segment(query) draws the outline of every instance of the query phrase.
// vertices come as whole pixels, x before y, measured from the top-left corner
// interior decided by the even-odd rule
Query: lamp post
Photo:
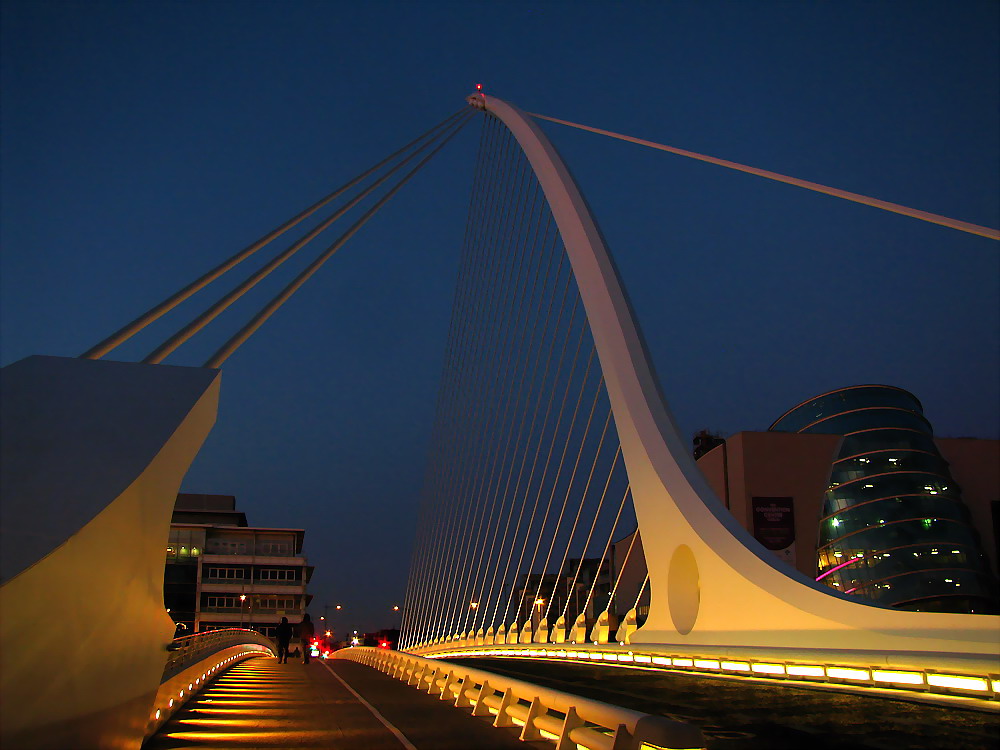
[[[240,607],[240,628],[243,629],[244,625],[244,604],[248,596],[244,593],[239,596],[240,602],[241,602]]]

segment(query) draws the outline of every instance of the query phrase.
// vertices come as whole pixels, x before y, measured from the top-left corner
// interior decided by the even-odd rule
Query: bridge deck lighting
[[[745,662],[725,661],[721,664],[723,670],[749,672],[751,669],[750,664]]]
[[[769,674],[779,674],[781,675],[785,674],[785,667],[780,664],[775,664],[755,663],[751,665],[751,669],[754,673]]]
[[[967,676],[936,674],[929,674],[927,677],[927,683],[932,686],[950,688],[963,690],[984,691],[989,689],[986,679]]]
[[[906,672],[883,670],[873,670],[872,677],[875,682],[894,683],[920,685],[924,685],[924,679],[922,673],[912,672]]]
[[[840,667],[828,667],[826,671],[828,677],[842,679],[861,681],[866,681],[872,678],[868,670]]]
[[[786,668],[787,674],[794,676],[811,677],[816,677],[821,678],[825,676],[825,669],[821,666],[797,665],[788,665]]]

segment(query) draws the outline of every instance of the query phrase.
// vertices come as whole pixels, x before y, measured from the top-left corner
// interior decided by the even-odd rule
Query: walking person
[[[278,657],[279,663],[287,663],[287,659],[289,654],[289,645],[292,637],[293,629],[291,625],[288,621],[287,617],[282,617],[276,629],[276,638],[278,650]]]
[[[302,621],[298,624],[298,633],[302,645],[303,657],[303,664],[309,664],[309,655],[312,645],[312,640],[315,634],[315,628],[308,613],[304,613]]]

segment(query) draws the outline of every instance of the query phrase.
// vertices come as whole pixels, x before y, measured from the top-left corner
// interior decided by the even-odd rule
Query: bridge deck
[[[271,656],[250,659],[221,674],[170,720],[142,747],[146,750],[249,748],[324,748],[328,750],[414,750],[468,750],[471,746],[481,750],[525,750],[513,730],[494,728],[489,724],[368,667],[344,660],[314,660],[307,666],[299,662],[280,664]],[[372,706],[401,737],[377,718],[358,696]]]

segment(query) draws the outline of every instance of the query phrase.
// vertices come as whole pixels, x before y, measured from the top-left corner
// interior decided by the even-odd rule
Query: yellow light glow
[[[161,710],[157,708],[154,715],[154,719],[157,720],[160,718],[161,714]]]
[[[716,660],[698,659],[694,659],[694,665],[696,668],[709,669],[719,669],[720,663]]]
[[[261,724],[258,720],[245,718],[241,719],[205,718],[186,718],[178,720],[177,724],[197,726],[228,728],[233,727],[257,727]]]
[[[825,672],[823,667],[819,666],[793,665],[788,665],[786,668],[787,674],[795,676],[817,677],[821,678],[825,676]]]
[[[173,707],[174,703],[174,699],[172,697],[168,702],[168,708]]]
[[[991,683],[991,687],[994,693],[995,692],[1000,693],[1000,680],[992,680]]]
[[[637,663],[643,663],[647,664],[653,661],[652,657],[645,655],[636,655],[634,658]]]
[[[618,655],[618,662],[634,662],[634,657],[629,654],[622,654]]]
[[[932,686],[966,690],[981,691],[989,690],[986,679],[967,676],[946,675],[938,674],[929,674],[927,677],[927,683]]]
[[[773,664],[755,663],[750,667],[754,673],[773,674],[785,674],[785,666],[778,664]]]
[[[694,660],[687,658],[674,658],[672,662],[674,666],[685,667],[690,667],[694,666]],[[671,663],[669,659],[663,661],[668,664]],[[656,658],[654,658],[654,663],[658,663]]]
[[[839,667],[827,667],[827,676],[840,679],[857,680],[867,681],[871,678],[868,670]]]
[[[613,653],[604,653],[602,656],[603,659],[607,661],[618,661],[618,655]]]
[[[750,664],[745,662],[725,661],[722,664],[722,669],[732,671],[750,671]]]
[[[877,682],[924,685],[924,679],[922,673],[912,672],[905,672],[882,670],[873,670],[872,675],[874,681]]]

